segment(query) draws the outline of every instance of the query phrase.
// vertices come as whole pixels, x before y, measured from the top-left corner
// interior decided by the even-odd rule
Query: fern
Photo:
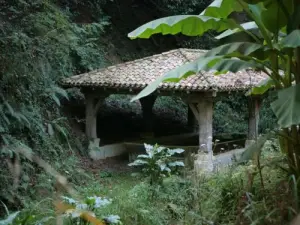
[[[59,159],[58,155],[66,154],[65,148],[71,149],[69,128],[60,111],[61,102],[64,98],[68,101],[69,97],[65,90],[58,86],[57,82],[64,77],[105,65],[104,56],[99,38],[107,25],[107,19],[99,9],[97,13],[97,19],[89,24],[75,23],[74,9],[68,10],[67,5],[71,2],[35,0],[18,0],[14,1],[5,1],[1,3],[0,12],[1,25],[0,30],[0,45],[1,49],[0,64],[1,75],[0,80],[0,157],[10,157],[13,152],[12,148],[22,145],[30,147],[33,151],[45,158],[55,160]],[[5,193],[5,189],[10,191],[11,179],[6,179],[0,186],[0,193]],[[83,1],[90,7],[99,8],[98,1]],[[0,170],[10,176],[5,163],[0,164]],[[26,171],[28,163],[25,159],[21,159]],[[6,198],[15,199],[11,196]],[[6,197],[1,195],[0,199]]]

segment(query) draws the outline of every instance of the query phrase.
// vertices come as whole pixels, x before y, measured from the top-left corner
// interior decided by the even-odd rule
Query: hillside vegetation
[[[83,134],[84,103],[82,94],[77,89],[63,90],[58,83],[62,78],[177,48],[190,48],[209,49],[216,44],[210,32],[202,37],[166,36],[158,35],[149,39],[132,41],[126,36],[129,32],[148,21],[165,16],[179,14],[194,14],[203,10],[211,1],[207,0],[90,0],[83,1],[70,0],[0,0],[0,72],[0,132],[1,136],[0,151],[0,218],[8,218],[8,220],[0,220],[0,225],[13,223],[8,214],[20,211],[19,218],[13,224],[53,224],[57,222],[54,218],[56,211],[52,201],[71,190],[61,184],[57,172],[63,175],[81,197],[86,198],[96,195],[112,197],[116,203],[101,211],[97,211],[97,215],[119,214],[124,224],[211,224],[212,220],[219,224],[233,224],[237,215],[241,221],[273,224],[274,220],[286,222],[295,216],[296,201],[284,202],[284,197],[297,196],[286,180],[287,174],[279,169],[265,172],[263,179],[266,185],[262,187],[256,170],[251,174],[246,171],[249,165],[242,167],[246,172],[242,174],[234,169],[215,175],[211,179],[205,178],[199,182],[187,170],[180,174],[182,178],[172,177],[166,181],[166,187],[153,187],[143,180],[142,182],[130,176],[132,169],[120,161],[92,162],[87,158],[87,142]],[[138,137],[141,114],[139,103],[129,103],[130,96],[113,95],[108,98],[99,116],[101,130],[100,135],[114,141],[122,140],[124,133],[133,138]],[[214,122],[214,133],[245,133],[247,129],[247,102],[245,96],[232,95],[228,98],[224,98],[215,105]],[[187,107],[179,98],[171,97],[160,97],[155,104],[156,126],[161,135],[186,131]],[[260,131],[263,132],[276,126],[274,116],[270,109],[270,95],[261,111]],[[277,142],[273,141],[266,146],[265,163],[270,159],[282,159]],[[282,190],[287,192],[273,205],[270,198],[266,201],[264,196],[274,196]],[[277,219],[269,219],[277,210],[277,206],[284,209]],[[253,192],[253,195],[245,196],[245,191]],[[65,224],[77,224],[74,220]],[[241,183],[235,187],[235,181]],[[211,198],[212,193],[219,193]],[[277,184],[280,188],[276,193]],[[247,184],[249,178],[251,185]]]

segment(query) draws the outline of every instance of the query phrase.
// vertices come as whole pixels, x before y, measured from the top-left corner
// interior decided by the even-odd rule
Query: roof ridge
[[[209,50],[196,49],[184,48],[180,48],[178,49],[181,54],[186,60],[187,62],[191,62],[195,60],[191,60],[185,53],[186,52],[192,52],[201,53],[205,53]]]
[[[190,48],[178,48],[178,50],[192,51],[199,52],[205,52],[210,51],[206,49],[202,49]]]
[[[113,65],[107,67],[101,68],[94,70],[93,70],[87,73],[100,72],[104,70],[109,70],[111,69],[121,67],[119,66],[129,65],[142,61],[155,58],[162,55],[167,55],[176,52],[182,53],[180,54],[186,58],[187,58],[185,54],[181,51],[199,52],[205,52],[209,50],[196,49],[188,48],[178,48],[174,49],[160,53],[159,53],[141,58],[136,59],[131,61],[123,62]],[[189,59],[188,61],[190,61]]]
[[[159,53],[152,55],[141,58],[136,59],[131,61],[123,62],[110,66],[93,70],[87,73],[96,72],[100,72],[107,69],[109,70],[113,68],[116,68],[123,65],[128,65],[133,64],[137,62],[143,61],[148,59],[152,59],[162,55],[165,55],[179,51],[180,48],[176,48],[178,49],[174,49],[160,53]]]

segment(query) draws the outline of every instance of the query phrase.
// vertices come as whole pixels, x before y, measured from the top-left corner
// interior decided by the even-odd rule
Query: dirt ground
[[[97,160],[93,160],[87,157],[82,157],[80,160],[81,167],[86,170],[88,170],[94,173],[105,172],[129,172],[133,170],[132,168],[128,166],[129,160],[128,162],[128,157],[122,156],[118,156],[120,157],[113,157],[105,159]]]

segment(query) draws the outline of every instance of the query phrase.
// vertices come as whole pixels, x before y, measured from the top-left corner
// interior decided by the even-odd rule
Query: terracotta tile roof
[[[194,60],[207,51],[202,50],[189,49],[177,49],[144,58],[120,64],[74,76],[63,80],[62,85],[65,87],[90,87],[131,89],[143,89],[148,84],[155,80],[169,71],[177,67]],[[204,72],[191,76],[186,79],[182,80],[178,83],[168,82],[161,83],[159,89],[166,90],[201,91],[217,90],[218,91],[231,91],[246,90],[257,84],[262,80],[266,78],[265,74],[259,72],[249,71],[242,71],[237,73],[229,73],[221,75],[216,75],[212,72]]]

